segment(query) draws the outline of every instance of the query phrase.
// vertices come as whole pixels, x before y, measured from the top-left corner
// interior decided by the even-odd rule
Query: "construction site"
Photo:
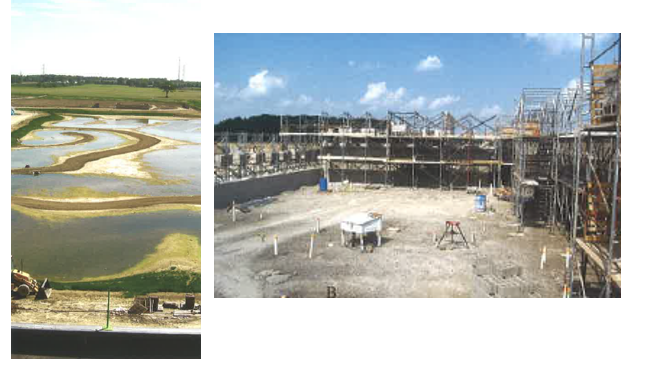
[[[469,113],[459,117],[445,111],[430,117],[415,111],[388,111],[387,116],[359,115],[282,116],[279,134],[215,133],[215,297],[621,297],[621,35],[595,53],[595,34],[583,34],[577,85],[564,88],[524,88],[517,97],[517,109],[511,114],[480,118]]]

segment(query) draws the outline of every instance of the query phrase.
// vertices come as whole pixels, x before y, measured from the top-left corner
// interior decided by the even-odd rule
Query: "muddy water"
[[[114,274],[133,266],[154,250],[166,235],[173,233],[184,233],[200,237],[200,213],[187,210],[176,210],[108,217],[74,219],[59,223],[35,219],[12,210],[12,253],[18,264],[21,257],[25,262],[25,270],[33,275],[60,280],[77,280],[82,278]],[[146,180],[93,175],[45,174],[38,176],[12,175],[12,195],[64,197],[73,197],[83,191],[73,188],[87,188],[93,191],[115,195],[185,196],[200,194],[200,145],[191,144],[145,153],[142,158],[144,164],[162,179],[154,184]],[[85,144],[62,147],[47,147],[17,150],[12,150],[12,168],[23,167],[28,164],[34,167],[52,165],[57,157],[76,152],[91,151],[117,146],[126,139],[107,131],[111,129],[128,129],[191,143],[200,143],[200,120],[168,121],[142,119],[122,120],[99,120],[92,118],[76,118],[55,124],[59,127],[108,129],[105,131],[78,131],[95,135],[95,140]],[[44,140],[31,140],[32,145],[39,145],[69,142],[73,137],[61,135],[59,131],[37,131],[36,136]]]
[[[15,263],[19,265],[21,258],[24,262],[24,270],[37,277],[46,277],[57,280],[76,280],[86,277],[102,276],[121,272],[138,263],[148,254],[152,253],[165,236],[172,233],[183,233],[200,237],[200,213],[183,210],[176,210],[118,216],[74,219],[59,223],[33,219],[12,209],[11,215],[12,225],[12,253]]]
[[[89,176],[65,174],[45,174],[40,176],[18,175],[11,175],[11,191],[12,195],[28,196],[32,195],[57,197],[68,196],[71,189],[82,187],[91,189],[98,192],[115,195],[123,194],[132,195],[166,196],[175,195],[200,195],[200,178],[187,184],[149,184],[145,181],[133,178],[118,178],[98,176]],[[165,175],[165,178],[176,178]]]

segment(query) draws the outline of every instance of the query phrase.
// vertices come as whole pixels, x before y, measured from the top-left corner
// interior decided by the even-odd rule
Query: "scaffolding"
[[[391,186],[408,186],[414,188],[424,187],[446,189],[489,186],[500,187],[509,183],[509,171],[513,164],[511,160],[512,137],[501,137],[499,126],[511,124],[495,117],[481,119],[471,114],[456,118],[446,111],[431,117],[416,112],[401,112],[389,111],[386,117],[378,118],[368,113],[356,117],[346,112],[336,118],[324,113],[317,118],[282,118],[280,137],[282,141],[317,141],[320,148],[319,160],[321,161],[325,177],[332,182],[350,182]]]
[[[595,55],[595,35],[583,34],[579,82],[574,88],[556,89],[523,89],[515,121],[516,136],[514,145],[515,163],[512,176],[515,195],[515,211],[522,225],[544,224],[552,231],[557,230],[568,238],[566,273],[564,279],[564,297],[608,297],[621,295],[621,187],[620,182],[621,160],[621,36],[599,54]]]
[[[262,133],[230,132],[221,132],[214,135],[214,169],[215,185],[274,174],[282,174],[319,167],[318,159],[319,151],[317,142],[306,137],[300,138],[298,143],[286,139],[282,139],[279,134]]]

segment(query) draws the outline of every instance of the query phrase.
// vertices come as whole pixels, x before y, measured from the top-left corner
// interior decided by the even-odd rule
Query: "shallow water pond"
[[[121,272],[139,263],[146,255],[154,252],[155,248],[167,234],[182,233],[200,237],[200,213],[186,210],[176,210],[108,217],[72,219],[61,223],[34,219],[17,211],[11,210],[12,228],[12,255],[17,266],[23,260],[25,271],[38,278],[47,277],[51,279],[72,281],[87,277],[103,276]]]
[[[148,134],[196,143],[201,143],[201,137],[200,130],[201,120],[180,120],[164,121],[152,120],[150,121],[153,126],[140,128],[140,131]],[[165,123],[161,125],[154,125],[158,123]]]
[[[63,133],[68,131],[48,130],[33,131],[34,136],[38,139],[23,141],[22,145],[34,146],[45,145],[49,145],[62,144],[74,141],[77,137],[63,134]]]
[[[87,128],[110,129],[132,129],[146,126],[150,121],[147,119],[101,119],[83,117],[85,118],[74,118],[72,120],[54,123],[56,127],[66,127]]]
[[[86,131],[76,131],[72,130],[67,132],[80,132],[90,134],[95,136],[95,140],[85,144],[73,145],[58,147],[54,146],[50,147],[22,149],[12,149],[11,154],[11,168],[22,168],[29,164],[32,167],[42,167],[51,165],[55,163],[57,158],[71,153],[96,150],[104,149],[114,147],[126,142],[126,139],[118,135],[108,132]]]
[[[103,217],[70,219],[64,222],[53,222],[33,218],[12,209],[12,253],[17,264],[23,258],[26,271],[40,278],[47,277],[56,280],[74,281],[82,278],[116,274],[137,264],[148,254],[152,253],[165,236],[174,233],[184,233],[200,237],[200,213],[188,210],[174,210]],[[11,175],[11,195],[31,195],[72,198],[90,191],[105,193],[109,196],[130,195],[171,196],[200,195],[200,145],[183,145],[173,149],[151,151],[144,154],[141,159],[163,179],[162,184],[151,184],[141,179],[104,176],[64,174],[43,174],[39,176]],[[154,135],[190,142],[200,142],[200,120],[174,121],[164,121],[144,119],[100,121],[94,118],[76,118],[70,121],[56,123],[59,127],[139,130]],[[20,168],[28,164],[33,167],[50,165],[55,162],[57,157],[77,152],[90,151],[113,147],[127,141],[122,137],[107,131],[76,131],[94,135],[96,140],[85,144],[59,147],[48,147],[12,150],[12,168]],[[35,132],[39,140],[32,140],[30,144],[39,145],[71,142],[75,137],[61,135],[62,131],[44,130]]]
[[[200,156],[201,154],[200,145],[183,145],[173,149],[153,151],[144,155],[143,161],[150,166],[161,175],[161,178],[166,180],[179,179],[187,180],[189,185],[194,186],[200,193]]]
[[[117,195],[121,194],[130,195],[170,196],[175,195],[200,195],[200,178],[197,182],[192,180],[190,184],[149,184],[142,180],[133,178],[118,178],[88,175],[56,174],[43,174],[39,176],[21,175],[11,175],[11,195],[33,195],[59,197],[73,188],[85,187],[98,192]]]

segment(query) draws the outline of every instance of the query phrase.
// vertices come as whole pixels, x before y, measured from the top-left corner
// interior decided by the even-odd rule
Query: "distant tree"
[[[176,85],[169,81],[162,83],[158,86],[161,90],[165,92],[165,98],[169,98],[168,97],[169,92],[174,92],[176,89]]]

